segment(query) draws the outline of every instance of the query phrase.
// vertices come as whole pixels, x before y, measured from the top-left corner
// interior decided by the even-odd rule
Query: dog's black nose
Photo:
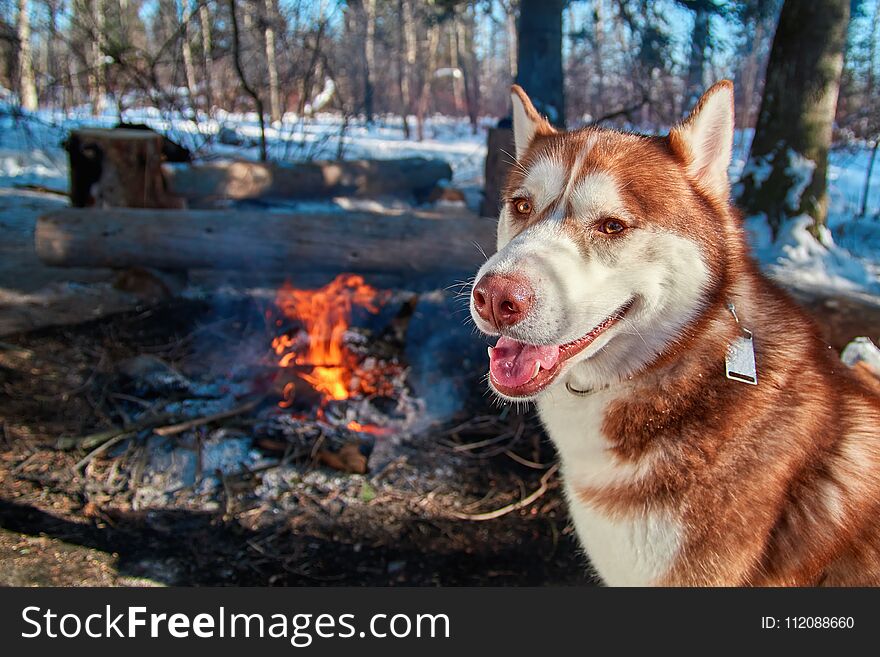
[[[525,318],[534,300],[534,292],[527,280],[522,277],[513,275],[487,274],[480,279],[473,289],[473,297],[474,307],[480,317],[498,330],[515,325]]]

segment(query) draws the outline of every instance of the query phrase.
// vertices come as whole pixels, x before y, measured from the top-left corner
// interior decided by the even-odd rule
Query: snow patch
[[[847,365],[852,367],[861,362],[868,366],[879,378],[880,376],[880,349],[867,337],[857,337],[846,346],[841,355],[841,360]]]
[[[798,211],[801,206],[802,195],[812,181],[814,172],[816,167],[816,163],[791,149],[789,149],[787,153],[788,164],[786,168],[786,174],[791,182],[786,198],[786,206],[792,211]]]
[[[742,168],[741,179],[751,177],[755,189],[760,189],[772,173],[774,154],[771,153],[748,161],[746,165]]]
[[[800,215],[785,222],[781,227],[775,243],[769,239],[769,227],[765,231],[760,227],[761,221],[766,227],[766,220],[762,217],[751,217],[747,223],[747,229],[756,255],[768,273],[780,282],[800,288],[855,292],[869,291],[873,294],[880,294],[880,280],[874,270],[866,263],[835,243],[830,230],[823,226],[819,228],[819,240],[808,231],[814,222],[808,215]]]

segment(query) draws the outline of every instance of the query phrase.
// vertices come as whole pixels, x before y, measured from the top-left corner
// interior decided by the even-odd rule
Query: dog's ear
[[[546,119],[540,115],[523,89],[517,85],[512,85],[511,90],[512,112],[515,149],[517,161],[521,158],[536,135],[541,134],[551,134],[555,131]]]
[[[726,200],[729,195],[729,181],[727,171],[731,158],[734,127],[733,84],[730,80],[722,80],[706,91],[688,117],[669,132],[668,141],[673,152],[686,168],[689,174],[711,193]]]

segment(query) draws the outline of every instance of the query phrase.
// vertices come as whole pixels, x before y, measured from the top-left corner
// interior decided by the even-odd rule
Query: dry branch
[[[519,501],[490,512],[475,514],[465,514],[453,511],[452,515],[459,519],[475,521],[485,521],[499,518],[510,513],[526,507],[530,505],[544,495],[547,491],[549,487],[549,482],[559,469],[559,464],[555,463],[541,478],[541,482],[539,488],[529,495]]]
[[[262,400],[262,398],[251,400],[235,408],[201,417],[175,424],[156,428],[152,431],[157,435],[164,436],[176,435],[197,427],[240,415],[249,411],[256,407]]]

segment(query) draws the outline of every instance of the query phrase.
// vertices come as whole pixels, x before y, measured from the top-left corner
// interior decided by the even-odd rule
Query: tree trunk
[[[240,83],[247,94],[253,99],[258,118],[260,134],[260,161],[266,161],[268,157],[263,103],[259,95],[247,81],[241,58],[241,46],[240,33],[236,11],[236,0],[228,0],[232,29],[232,43],[234,64]]]
[[[516,79],[517,73],[518,40],[517,27],[517,17],[512,1],[505,7],[506,11],[505,23],[507,35],[507,52],[508,68],[511,80]]]
[[[691,48],[688,67],[686,100],[688,107],[693,107],[700,98],[706,87],[705,74],[707,49],[709,45],[710,35],[710,25],[711,13],[702,2],[697,4],[694,14],[694,26],[691,36]]]
[[[603,2],[594,2],[593,25],[593,32],[594,50],[593,65],[596,81],[596,93],[592,96],[593,104],[589,111],[592,115],[597,117],[604,116],[608,109],[605,99],[605,69],[604,65],[605,49],[605,19]]]
[[[740,128],[747,128],[752,127],[752,120],[754,113],[754,101],[757,89],[760,64],[759,65],[760,52],[755,47],[764,40],[764,28],[763,21],[758,21],[755,27],[755,32],[751,43],[740,70],[741,77],[740,90],[742,101],[739,105],[737,114]]]
[[[414,73],[416,65],[417,51],[417,40],[413,10],[413,0],[399,0],[399,19],[401,23],[401,70],[400,89],[403,105],[403,128],[405,137],[409,139],[411,135],[409,123],[409,117],[413,112],[413,97]]]
[[[33,65],[32,51],[30,42],[31,36],[29,9],[29,0],[18,0],[18,24],[17,28],[18,52],[18,66],[17,77],[19,97],[22,108],[27,111],[36,111],[38,104]]]
[[[367,122],[372,124],[374,112],[374,90],[373,77],[375,73],[375,42],[376,0],[363,0],[364,40],[364,110]]]
[[[498,217],[500,209],[501,193],[514,160],[515,148],[512,128],[490,128],[488,132],[487,151],[484,173],[484,194],[480,209],[480,215],[486,217]]]
[[[48,36],[46,43],[46,58],[47,62],[46,71],[48,82],[47,86],[49,90],[47,98],[54,106],[57,102],[60,93],[63,100],[63,93],[61,90],[60,75],[58,61],[58,47],[59,41],[58,34],[58,16],[59,10],[57,0],[46,0]]]
[[[193,61],[192,49],[190,41],[190,16],[186,4],[186,0],[181,0],[179,13],[181,22],[180,39],[181,37],[181,51],[184,69],[187,91],[192,112],[196,113],[196,105],[195,101],[197,92],[197,87],[196,76]]]
[[[491,254],[495,238],[495,223],[472,215],[454,215],[414,211],[392,214],[351,211],[343,213],[268,213],[259,211],[133,210],[59,209],[39,218],[35,234],[35,253],[47,264],[72,267],[148,267],[164,270],[197,269],[233,269],[292,274],[333,271],[397,274],[405,284],[417,278],[432,277],[441,282],[456,274],[472,273],[484,259],[481,249]]]
[[[522,0],[520,10],[518,60],[516,81],[529,95],[537,110],[555,126],[564,127],[565,121],[563,64],[562,55],[562,18],[566,0]]]
[[[91,44],[89,61],[90,67],[88,76],[89,84],[89,90],[92,106],[92,115],[97,116],[102,114],[105,108],[106,92],[106,76],[103,46],[105,21],[104,8],[102,0],[89,0],[89,7],[91,23],[94,28],[93,39]]]
[[[430,98],[431,86],[437,64],[437,56],[440,39],[440,26],[433,22],[429,27],[426,52],[424,66],[421,72],[423,78],[417,106],[416,116],[417,120],[417,137],[420,142],[424,139],[424,123]]]
[[[397,54],[398,92],[400,99],[402,126],[405,140],[410,138],[410,130],[408,122],[410,87],[408,63],[406,57],[407,53],[406,32],[406,21],[404,13],[404,8],[407,3],[406,0],[398,0],[397,5],[398,18],[397,23]]]
[[[280,86],[277,65],[277,59],[275,41],[275,29],[277,14],[274,0],[265,0],[266,26],[264,32],[267,67],[269,82],[270,106],[270,116],[272,122],[280,122],[282,117]]]
[[[740,203],[749,214],[765,214],[775,237],[785,219],[804,214],[813,218],[813,233],[818,236],[827,216],[827,195],[826,184],[827,162],[839,89],[851,0],[818,0],[811,2],[787,0],[782,9],[768,64],[764,91],[749,159],[742,180]]]
[[[456,115],[463,113],[464,107],[464,93],[462,88],[463,78],[463,74],[460,61],[460,45],[458,41],[458,26],[459,20],[458,15],[456,12],[452,18],[448,27],[450,62],[450,68],[452,71],[452,77],[453,97]]]
[[[207,4],[201,3],[198,10],[200,23],[201,42],[203,55],[205,90],[208,111],[211,112],[215,104],[213,81],[213,61],[212,46],[211,23],[209,14]]]
[[[475,53],[474,34],[475,17],[466,9],[463,17],[457,23],[457,36],[456,41],[459,52],[459,65],[462,75],[466,111],[471,125],[473,134],[477,134],[479,113],[479,84],[478,75],[479,67]]]
[[[872,98],[874,94],[876,82],[877,51],[878,41],[880,37],[880,3],[876,3],[873,14],[871,24],[871,31],[869,39],[868,65],[865,95],[868,98]]]

